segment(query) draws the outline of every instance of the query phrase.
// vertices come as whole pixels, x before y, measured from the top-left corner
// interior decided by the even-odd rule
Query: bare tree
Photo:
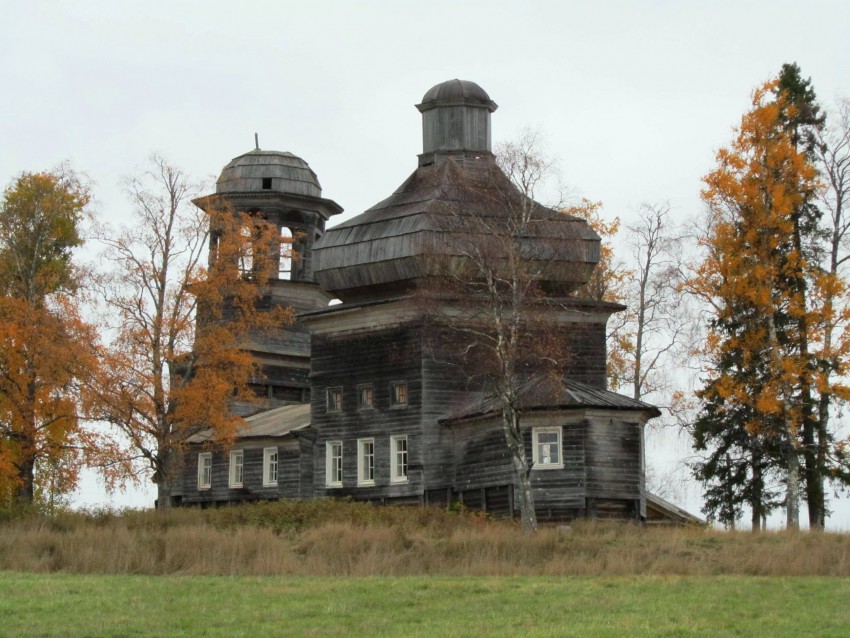
[[[281,240],[275,230],[248,215],[222,209],[211,218],[190,203],[200,190],[184,173],[159,156],[154,156],[147,171],[126,181],[127,191],[138,218],[133,226],[121,230],[101,229],[100,240],[106,247],[104,257],[113,269],[102,277],[101,290],[114,337],[110,345],[107,362],[110,372],[102,381],[99,402],[102,419],[114,425],[129,440],[130,453],[151,472],[158,488],[158,508],[168,509],[178,457],[191,436],[202,430],[210,430],[215,443],[232,439],[243,421],[229,410],[233,401],[254,401],[249,384],[255,368],[252,355],[240,347],[254,329],[289,317],[275,317],[255,311],[269,267],[272,242]],[[204,264],[211,226],[216,232],[215,252],[208,267]]]
[[[434,260],[442,264],[434,271],[439,273],[425,297],[433,324],[442,326],[455,347],[435,346],[431,352],[462,371],[468,383],[492,399],[501,415],[501,422],[517,486],[517,500],[524,529],[536,530],[537,520],[530,476],[532,464],[527,456],[523,427],[523,390],[533,378],[537,394],[558,385],[544,380],[562,375],[570,358],[564,339],[563,312],[569,312],[558,303],[565,291],[584,280],[593,264],[564,267],[565,227],[581,228],[587,239],[599,241],[583,220],[540,205],[532,197],[549,174],[550,163],[537,152],[537,137],[527,133],[514,143],[501,147],[497,165],[490,156],[465,164],[449,159],[436,171],[443,171],[440,217],[450,256],[438,250]],[[577,278],[566,285],[562,277]]]
[[[666,375],[671,365],[670,356],[681,343],[687,325],[686,318],[682,315],[683,305],[678,289],[680,256],[682,233],[670,220],[670,204],[644,204],[640,206],[638,222],[627,227],[631,249],[630,277],[626,302],[631,308],[633,350],[629,355],[629,383],[633,398],[640,400],[646,395],[669,387]]]
[[[821,276],[826,282],[813,334],[821,336],[814,339],[814,354],[819,363],[817,374],[817,385],[819,392],[817,407],[816,476],[821,483],[820,494],[824,494],[822,483],[829,474],[837,475],[847,482],[850,478],[846,468],[848,459],[840,453],[840,448],[833,447],[830,426],[830,412],[836,401],[846,400],[849,391],[841,379],[846,374],[850,360],[850,336],[847,331],[850,326],[850,295],[847,288],[847,264],[850,259],[848,244],[850,225],[847,207],[850,200],[850,100],[839,101],[838,110],[828,115],[826,127],[813,130],[817,165],[824,183],[820,199],[821,208],[829,215],[824,217],[827,248],[824,252],[825,263],[821,267]],[[819,510],[820,519],[814,522],[821,529],[825,524],[826,507],[822,506]]]

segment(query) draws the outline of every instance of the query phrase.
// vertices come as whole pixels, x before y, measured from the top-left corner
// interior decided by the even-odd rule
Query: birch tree
[[[244,421],[229,410],[234,401],[253,403],[256,399],[249,385],[256,370],[252,355],[244,348],[252,332],[292,319],[288,311],[258,312],[258,307],[271,267],[270,255],[280,248],[280,235],[267,223],[246,213],[229,210],[224,204],[210,216],[191,204],[200,189],[182,171],[155,155],[146,171],[127,180],[127,191],[137,219],[134,225],[118,230],[103,228],[99,238],[105,246],[104,258],[112,270],[102,278],[101,290],[114,337],[108,355],[109,376],[103,379],[100,395],[100,417],[117,427],[129,443],[128,453],[150,473],[157,486],[158,509],[168,509],[181,454],[192,434],[210,429],[214,444],[224,444],[233,438]],[[207,249],[212,229],[215,234],[214,251],[207,265]]]
[[[665,379],[670,363],[670,356],[680,344],[686,327],[682,297],[678,289],[680,268],[678,251],[681,243],[681,232],[671,221],[669,204],[653,204],[643,203],[638,212],[638,221],[628,226],[628,242],[632,248],[626,302],[631,308],[633,350],[629,351],[627,375],[632,397],[638,400],[665,387],[667,383]]]

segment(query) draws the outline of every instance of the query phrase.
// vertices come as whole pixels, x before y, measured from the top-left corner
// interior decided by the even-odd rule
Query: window
[[[342,387],[333,387],[327,389],[327,412],[334,412],[341,411],[342,407]]]
[[[554,469],[563,467],[562,449],[562,429],[559,425],[558,427],[547,427],[533,428],[532,433],[533,457],[533,467],[539,469],[545,469],[549,468]]]
[[[293,253],[292,249],[293,243],[293,235],[291,230],[287,227],[281,227],[280,232],[279,260],[278,271],[278,278],[284,280],[289,280],[291,277],[292,269]]]
[[[229,487],[234,488],[243,487],[243,476],[244,454],[243,450],[235,450],[230,452]]]
[[[272,178],[268,177],[264,177],[263,179],[262,177],[262,189],[265,190],[271,190],[272,188]]]
[[[211,485],[212,457],[212,453],[200,453],[198,456],[198,489],[209,489]]]
[[[253,273],[254,266],[253,255],[253,244],[254,238],[251,229],[247,226],[242,226],[240,229],[241,245],[239,249],[238,258],[239,271],[244,275],[249,275]]]
[[[408,398],[407,397],[407,382],[394,382],[391,387],[391,404],[394,406],[402,406],[407,405]]]
[[[360,409],[371,408],[374,406],[374,389],[372,385],[358,386],[358,406]]]
[[[393,436],[390,438],[391,456],[390,462],[391,470],[391,482],[396,483],[408,482],[408,442],[406,436]]]
[[[342,471],[343,447],[341,441],[329,441],[326,445],[326,483],[328,487],[342,487]]]
[[[263,486],[274,486],[278,484],[278,448],[274,447],[264,448],[263,465]]]
[[[363,486],[374,485],[374,439],[358,439],[358,485]]]

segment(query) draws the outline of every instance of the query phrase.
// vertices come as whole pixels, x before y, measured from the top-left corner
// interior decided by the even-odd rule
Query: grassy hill
[[[41,573],[52,572],[127,574],[346,576],[616,576],[653,575],[850,576],[850,535],[829,533],[728,533],[700,528],[648,528],[625,523],[578,522],[568,527],[550,527],[530,536],[511,522],[491,520],[481,514],[426,508],[404,508],[325,500],[304,502],[269,502],[206,510],[182,509],[163,515],[153,511],[101,512],[68,512],[53,516],[7,516],[0,523],[0,570]]]

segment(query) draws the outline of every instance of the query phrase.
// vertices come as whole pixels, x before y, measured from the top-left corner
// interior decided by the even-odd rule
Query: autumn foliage
[[[128,192],[136,210],[137,224],[118,232],[102,231],[101,241],[107,246],[106,257],[114,269],[104,277],[100,287],[116,332],[105,361],[110,372],[103,377],[99,392],[101,417],[118,428],[128,442],[127,455],[151,471],[158,486],[158,507],[168,508],[174,477],[178,475],[182,451],[191,437],[202,432],[212,445],[232,441],[244,421],[231,409],[235,403],[246,404],[258,401],[249,384],[257,373],[250,349],[251,336],[269,327],[291,321],[291,312],[285,309],[259,310],[272,266],[271,256],[282,249],[278,229],[247,213],[229,210],[223,201],[208,215],[190,204],[197,191],[183,173],[158,156],[153,158],[150,171],[128,182]],[[203,261],[209,243],[209,264]]]
[[[813,347],[822,342],[821,326],[834,320],[829,309],[816,301],[827,298],[838,282],[820,272],[794,240],[800,208],[813,197],[819,185],[815,168],[784,123],[794,116],[795,107],[774,81],[755,90],[751,110],[744,116],[733,144],[717,153],[718,167],[704,178],[703,198],[709,210],[709,230],[702,239],[706,257],[685,286],[712,306],[715,313],[704,351],[712,365],[702,397],[708,407],[704,422],[725,422],[729,427],[742,427],[760,455],[771,454],[770,445],[778,449],[786,490],[785,503],[789,528],[798,526],[800,433],[804,418],[800,384],[813,375],[811,357],[801,346],[801,329]],[[804,295],[798,281],[808,282],[809,299]]]
[[[82,243],[79,231],[89,200],[89,191],[66,166],[51,173],[24,173],[5,191],[0,212],[0,388],[0,503],[30,504],[44,491],[46,497],[73,489],[83,463],[101,465],[114,450],[109,439],[83,423],[91,408],[89,382],[98,371],[97,336],[94,328],[83,320],[76,294],[81,275],[72,265],[72,250]]]

